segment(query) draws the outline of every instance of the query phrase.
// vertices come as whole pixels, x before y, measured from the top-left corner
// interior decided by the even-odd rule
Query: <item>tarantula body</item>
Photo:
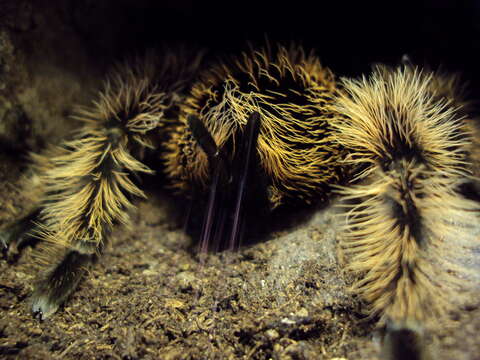
[[[359,276],[352,289],[368,303],[370,315],[379,315],[382,322],[387,324],[387,346],[394,346],[395,340],[389,339],[393,333],[402,334],[402,328],[415,332],[430,320],[444,317],[447,311],[468,301],[468,290],[473,290],[479,280],[474,268],[474,249],[478,245],[473,227],[477,219],[479,204],[461,195],[460,188],[472,179],[469,158],[471,138],[468,124],[456,106],[459,102],[454,86],[454,81],[446,81],[434,73],[423,72],[411,67],[393,69],[378,66],[369,79],[343,80],[345,93],[340,95],[335,106],[337,111],[346,116],[345,120],[335,124],[338,140],[350,153],[344,162],[354,169],[355,176],[352,183],[340,189],[344,201],[346,225],[340,241],[340,247],[348,262],[348,268]]]
[[[336,113],[329,107],[337,91],[333,74],[312,54],[307,56],[300,47],[278,47],[273,52],[269,49],[248,52],[235,61],[220,64],[202,75],[185,98],[184,94],[199,67],[199,55],[192,61],[182,56],[164,58],[151,56],[125,64],[109,77],[97,101],[91,107],[79,109],[76,116],[83,124],[71,139],[41,155],[32,155],[35,173],[28,179],[27,192],[33,189],[37,198],[32,210],[22,220],[1,233],[7,244],[22,231],[28,230],[41,239],[38,261],[42,266],[32,299],[34,312],[45,318],[51,315],[75,288],[86,270],[102,252],[113,226],[117,223],[128,224],[128,212],[133,206],[130,198],[146,196],[131,178],[138,173],[152,174],[152,170],[141,162],[145,149],[157,147],[166,164],[166,174],[176,188],[188,194],[195,190],[210,191],[202,233],[202,249],[207,249],[212,239],[220,244],[228,235],[230,248],[237,246],[246,211],[243,207],[252,199],[257,204],[261,195],[271,209],[294,199],[304,203],[326,199],[330,184],[338,182],[342,173],[336,162],[342,153],[339,145],[332,140],[331,122],[336,120]]]
[[[84,123],[71,139],[38,155],[32,155],[33,167],[21,182],[31,204],[19,217],[20,221],[0,231],[0,241],[7,245],[23,241],[26,232],[41,238],[38,261],[42,266],[32,299],[33,311],[43,318],[50,316],[73,291],[88,268],[102,253],[114,224],[127,224],[132,197],[146,196],[132,178],[137,174],[153,174],[152,170],[142,163],[145,149],[155,149],[164,163],[164,174],[173,189],[206,205],[201,234],[201,250],[237,247],[250,216],[257,219],[265,207],[269,212],[286,204],[323,202],[334,187],[344,206],[345,226],[338,241],[349,270],[358,276],[352,289],[366,302],[370,316],[378,316],[387,329],[384,344],[387,358],[402,359],[402,348],[412,334],[419,334],[429,321],[466,302],[479,277],[472,249],[478,245],[472,226],[478,219],[477,179],[480,167],[475,161],[475,129],[465,117],[469,112],[455,78],[406,66],[396,69],[378,66],[369,79],[336,81],[330,70],[322,66],[316,56],[294,46],[279,47],[245,51],[241,56],[199,72],[200,56],[148,57],[127,63],[111,75],[93,106],[79,110],[76,117]],[[423,351],[420,344],[411,353],[417,355]]]
[[[231,205],[232,220],[230,246],[236,246],[238,230],[238,207],[243,206],[242,181],[235,181],[249,170],[255,180],[249,183],[246,196],[254,197],[255,205],[242,213],[258,214],[259,202],[273,210],[282,204],[295,202],[304,203],[326,200],[332,184],[338,183],[343,175],[337,161],[342,155],[341,146],[333,141],[332,124],[338,117],[331,107],[333,99],[338,91],[335,79],[331,71],[321,65],[319,59],[313,54],[306,55],[302,48],[294,46],[288,47],[279,46],[257,50],[251,49],[236,59],[218,64],[200,75],[200,79],[193,86],[185,102],[181,104],[179,122],[167,144],[166,173],[175,189],[183,193],[203,192],[208,188],[222,198],[218,203]],[[209,242],[208,234],[217,233],[216,238],[221,237],[223,232],[211,228],[225,228],[228,219],[224,219],[216,210],[218,221],[205,219],[202,238]],[[223,160],[219,166],[227,168],[224,183],[215,183],[215,169],[212,165],[215,151],[221,151]],[[243,145],[247,142],[254,147],[250,168],[245,168],[243,157],[250,151]],[[202,141],[197,134],[199,127],[204,128],[201,132],[210,134],[211,150]],[[248,123],[252,114],[258,114],[250,131]]]

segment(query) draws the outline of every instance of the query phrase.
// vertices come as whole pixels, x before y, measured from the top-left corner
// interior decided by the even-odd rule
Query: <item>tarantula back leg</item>
[[[130,196],[145,197],[144,193],[130,180],[130,174],[137,172],[151,173],[153,172],[131,155],[132,138],[136,133],[127,131],[114,123],[86,125],[75,139],[65,144],[63,154],[50,160],[54,166],[44,175],[46,192],[41,212],[42,224],[40,228],[39,235],[43,242],[40,248],[38,259],[41,264],[46,265],[45,270],[41,272],[32,299],[32,310],[43,319],[53,314],[76,287],[92,263],[98,258],[107,242],[109,233],[115,223],[128,224],[128,210],[134,207],[130,201]]]
[[[37,208],[18,220],[6,226],[4,229],[0,230],[0,244],[3,253],[8,260],[13,260],[18,253],[25,247],[38,241],[34,234],[36,226],[35,223],[38,221],[41,209]]]
[[[133,209],[132,198],[146,196],[133,180],[141,173],[153,174],[152,170],[141,162],[146,150],[155,148],[154,143],[166,135],[165,127],[170,127],[183,93],[195,75],[201,62],[203,52],[189,53],[180,48],[160,53],[149,52],[143,57],[136,57],[115,67],[106,80],[96,100],[88,107],[77,109],[75,117],[84,125],[59,146],[52,146],[42,155],[32,155],[34,163],[31,181],[26,182],[34,187],[22,187],[31,200],[27,205],[35,205],[34,210],[25,217],[17,216],[21,220],[0,232],[0,249],[8,247],[14,240],[23,245],[27,238],[24,234],[33,233],[40,241],[32,267],[37,270],[38,278],[31,300],[33,312],[43,319],[53,314],[74,290],[86,272],[102,253],[108,241],[112,228],[117,224],[129,225],[129,210]],[[36,225],[30,232],[31,225]]]
[[[15,187],[19,190],[15,193],[21,201],[22,206],[16,209],[16,220],[5,225],[0,230],[0,248],[4,255],[8,261],[14,261],[25,247],[31,245],[36,245],[39,239],[36,235],[36,230],[41,221],[40,218],[42,202],[45,196],[45,182],[41,175],[47,171],[51,165],[49,159],[56,156],[58,150],[54,147],[50,147],[41,155],[30,154],[32,163],[26,172],[21,176],[19,184]]]

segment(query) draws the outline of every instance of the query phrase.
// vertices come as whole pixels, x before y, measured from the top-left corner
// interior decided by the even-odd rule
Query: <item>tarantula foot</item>
[[[8,229],[4,230],[0,231],[0,246],[1,256],[9,262],[11,262],[15,259],[18,254],[18,248],[17,244],[23,240],[15,238],[15,232]]]
[[[87,270],[96,256],[95,254],[82,254],[75,250],[71,250],[66,252],[62,260],[48,272],[42,275],[37,284],[31,299],[32,309],[35,318],[43,320],[54,314],[61,305],[77,287],[80,281],[88,270]]]
[[[14,234],[10,229],[6,228],[8,229],[0,230],[0,246],[3,252],[7,252],[10,246],[10,245],[13,241],[13,236]]]
[[[52,301],[47,295],[34,295],[31,307],[34,318],[40,320],[44,320],[49,317],[57,311],[59,307],[59,305],[56,301]]]
[[[8,236],[2,231],[0,231],[0,248],[2,252],[3,253],[4,253],[8,250],[10,241],[9,240]]]
[[[11,263],[16,261],[20,254],[23,248],[29,245],[33,245],[36,241],[32,237],[26,233],[19,234],[16,230],[7,229],[0,232],[0,249],[2,256],[6,260]]]

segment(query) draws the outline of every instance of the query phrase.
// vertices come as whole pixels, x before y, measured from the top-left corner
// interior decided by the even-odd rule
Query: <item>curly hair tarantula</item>
[[[237,248],[244,231],[258,215],[289,204],[323,202],[334,192],[340,198],[345,221],[339,240],[339,249],[348,269],[358,276],[351,289],[365,301],[368,314],[378,316],[385,329],[384,348],[386,356],[401,358],[411,350],[399,345],[405,332],[421,333],[426,321],[467,300],[456,294],[458,288],[473,290],[478,282],[473,252],[478,240],[469,229],[477,221],[479,204],[473,200],[478,174],[473,155],[474,128],[456,78],[406,65],[395,68],[377,66],[368,78],[338,81],[330,70],[322,66],[316,55],[296,46],[275,45],[247,51],[239,56],[202,67],[200,57],[182,55],[149,56],[126,63],[111,73],[94,105],[79,110],[76,117],[84,123],[71,139],[32,156],[33,165],[22,181],[22,187],[31,201],[28,211],[18,215],[19,221],[4,228],[0,234],[5,247],[24,240],[28,233],[40,238],[38,261],[42,268],[32,298],[32,311],[42,318],[51,316],[75,288],[88,268],[101,254],[115,223],[128,224],[127,210],[133,207],[131,197],[145,197],[133,178],[137,173],[154,173],[142,161],[146,150],[156,149],[164,164],[163,174],[172,190],[189,198],[204,198],[206,206],[200,238],[201,250]]]

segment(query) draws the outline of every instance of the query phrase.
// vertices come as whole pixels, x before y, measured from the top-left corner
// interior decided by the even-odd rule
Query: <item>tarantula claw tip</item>
[[[8,244],[3,234],[0,233],[0,246],[3,251],[7,250],[8,248]]]
[[[39,296],[34,299],[31,307],[34,318],[38,319],[42,321],[46,319],[56,312],[58,308],[58,305],[56,305],[48,300],[45,296]]]

